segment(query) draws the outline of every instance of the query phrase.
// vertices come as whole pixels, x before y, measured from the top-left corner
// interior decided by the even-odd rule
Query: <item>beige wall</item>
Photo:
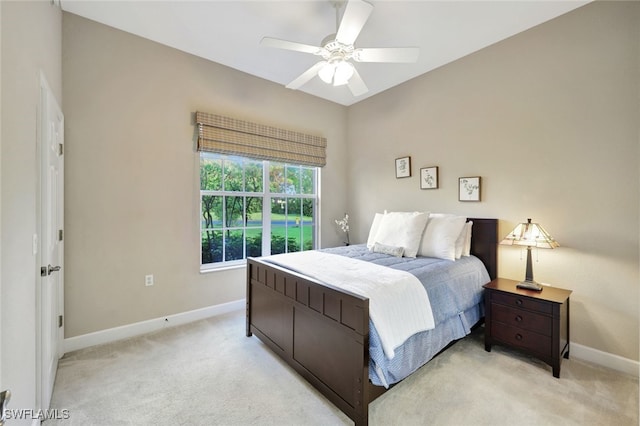
[[[518,222],[531,218],[541,223],[563,246],[556,250],[541,250],[533,256],[535,279],[573,290],[571,301],[572,340],[586,346],[638,361],[639,263],[639,149],[640,3],[626,2],[593,3],[348,108],[350,211],[353,215],[354,237],[364,242],[374,211],[407,209],[460,213],[478,217],[499,217],[502,237]],[[525,264],[517,247],[499,247],[499,274],[506,278],[523,279]],[[457,177],[482,176],[482,203],[457,202]],[[435,165],[440,167],[440,190],[419,190],[419,168]],[[394,179],[394,158],[412,155],[413,178]]]
[[[322,171],[322,186],[328,196],[321,200],[322,239],[323,245],[336,245],[341,240],[332,219],[342,216],[346,202],[345,176],[346,172],[346,108],[178,51],[65,12],[63,19],[63,67],[64,109],[66,120],[66,194],[65,211],[67,272],[65,289],[66,337],[74,336],[245,298],[245,269],[199,274],[199,157],[194,148],[194,128],[191,113],[200,110],[326,137],[328,142],[328,164]],[[155,274],[155,286],[144,287],[145,274]]]
[[[561,249],[538,252],[534,270],[537,280],[572,289],[572,339],[580,344],[638,361],[639,157],[638,123],[639,19],[638,3],[593,3],[346,109],[69,14],[63,18],[63,80],[67,146],[66,171],[66,337],[73,336],[244,298],[244,269],[200,275],[198,271],[198,161],[193,146],[194,127],[188,115],[197,109],[325,136],[329,143],[329,162],[322,172],[322,205],[323,247],[338,244],[342,240],[332,221],[347,209],[352,217],[353,239],[364,241],[374,212],[386,209],[421,209],[499,218],[501,236],[529,216],[543,224],[562,245]],[[476,175],[483,177],[482,203],[457,202],[457,177]],[[500,247],[500,276],[521,279],[525,268],[517,248]],[[440,190],[420,191],[417,177],[420,166],[440,166]],[[393,159],[411,154],[414,178],[394,179]],[[154,273],[157,285],[146,289],[142,277]]]
[[[13,392],[10,408],[36,409],[36,286],[38,282],[39,261],[32,252],[32,236],[38,232],[36,213],[37,206],[38,168],[36,149],[36,116],[39,100],[40,72],[42,71],[59,102],[62,94],[61,59],[61,11],[48,1],[28,2],[1,1],[0,5],[1,15],[1,95],[1,190],[0,203],[1,209],[0,236],[2,268],[0,274],[1,326],[0,359],[2,366],[0,390],[9,389]],[[30,423],[16,421],[15,424]]]

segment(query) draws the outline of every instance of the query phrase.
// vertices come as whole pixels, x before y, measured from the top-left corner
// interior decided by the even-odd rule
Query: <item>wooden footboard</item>
[[[368,375],[369,355],[369,302],[367,298],[336,289],[294,272],[250,257],[247,261],[247,317],[246,330],[247,336],[256,335],[326,397],[359,425],[368,423],[368,404],[371,398]]]
[[[269,347],[358,425],[368,425],[368,404],[384,392],[385,388],[372,385],[369,380],[369,299],[337,288],[256,258],[248,258],[247,263],[246,336],[255,334]],[[492,279],[497,275],[497,219],[473,219],[472,253],[483,261]]]

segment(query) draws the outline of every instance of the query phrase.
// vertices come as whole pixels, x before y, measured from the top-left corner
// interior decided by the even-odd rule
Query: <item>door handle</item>
[[[55,272],[60,271],[61,267],[59,266],[52,266],[50,263],[47,267],[47,275],[51,275],[52,272]]]

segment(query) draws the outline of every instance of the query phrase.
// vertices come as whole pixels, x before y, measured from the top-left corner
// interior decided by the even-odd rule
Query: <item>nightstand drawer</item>
[[[508,326],[500,324],[492,323],[491,326],[491,332],[494,338],[512,346],[524,348],[546,357],[550,357],[552,354],[552,340],[550,336],[546,336],[530,331],[515,327]]]
[[[552,304],[519,295],[508,294],[500,292],[492,292],[491,296],[492,300],[506,305],[530,310],[542,313],[552,314]]]
[[[492,320],[500,322],[510,326],[532,331],[548,336],[551,336],[552,328],[552,318],[547,316],[520,309],[512,308],[504,305],[493,303],[491,306]]]

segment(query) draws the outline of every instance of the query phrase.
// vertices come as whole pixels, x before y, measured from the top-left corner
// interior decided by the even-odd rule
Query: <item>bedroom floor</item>
[[[144,425],[167,424],[205,425],[348,425],[353,423],[270,351],[255,337],[245,338],[244,310],[164,330],[152,334],[70,353],[61,359],[51,404],[51,409],[68,410],[69,420],[47,420],[47,425]],[[369,409],[370,425],[437,425],[638,425],[638,378],[574,359],[563,360],[560,380],[553,378],[550,366],[506,348],[494,346],[490,354],[484,351],[483,330],[479,329],[456,344],[371,404]]]

